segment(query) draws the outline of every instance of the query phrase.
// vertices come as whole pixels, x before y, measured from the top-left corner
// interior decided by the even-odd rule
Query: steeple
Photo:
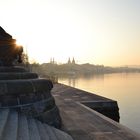
[[[75,60],[73,56],[72,64],[75,64]]]
[[[71,64],[71,61],[69,56],[68,63],[69,64]]]

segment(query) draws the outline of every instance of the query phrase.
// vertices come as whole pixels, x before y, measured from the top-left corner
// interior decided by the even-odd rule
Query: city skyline
[[[17,43],[24,46],[24,50],[27,51],[31,62],[35,61],[41,63],[49,62],[50,58],[53,57],[59,62],[63,63],[67,62],[68,57],[75,58],[77,64],[86,63],[113,66],[136,65],[140,65],[140,26],[140,8],[140,0],[70,0],[72,1],[64,0],[51,0],[53,1],[45,0],[20,0],[22,1],[14,0],[0,0],[0,10],[1,26],[16,39],[17,39]]]

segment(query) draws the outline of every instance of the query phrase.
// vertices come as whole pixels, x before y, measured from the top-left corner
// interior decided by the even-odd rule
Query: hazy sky
[[[56,61],[61,62],[67,62],[69,57],[73,58],[74,56],[77,63],[84,63],[101,64],[114,66],[127,65],[140,65],[140,0],[0,0],[0,25],[15,38],[17,39],[17,43],[21,44],[27,49],[30,59],[31,60],[35,60],[39,62],[49,62],[50,58],[54,57]]]

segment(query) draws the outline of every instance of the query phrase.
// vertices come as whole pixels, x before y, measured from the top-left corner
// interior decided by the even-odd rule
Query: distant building
[[[70,64],[71,64],[71,62],[70,58],[69,58],[67,63]]]
[[[50,63],[52,63],[52,58],[50,58]]]
[[[55,61],[53,57],[52,64],[55,64]]]
[[[55,60],[53,59],[55,58],[51,58],[50,61],[51,64],[56,64]]]
[[[75,64],[75,60],[73,56],[72,64]]]
[[[67,63],[70,64],[75,64],[75,60],[73,56],[72,62],[70,58],[69,58]]]

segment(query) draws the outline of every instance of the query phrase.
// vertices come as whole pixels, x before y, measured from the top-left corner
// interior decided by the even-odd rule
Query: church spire
[[[73,56],[72,64],[75,64],[75,60]]]
[[[69,56],[68,63],[69,64],[71,64],[71,61]]]

